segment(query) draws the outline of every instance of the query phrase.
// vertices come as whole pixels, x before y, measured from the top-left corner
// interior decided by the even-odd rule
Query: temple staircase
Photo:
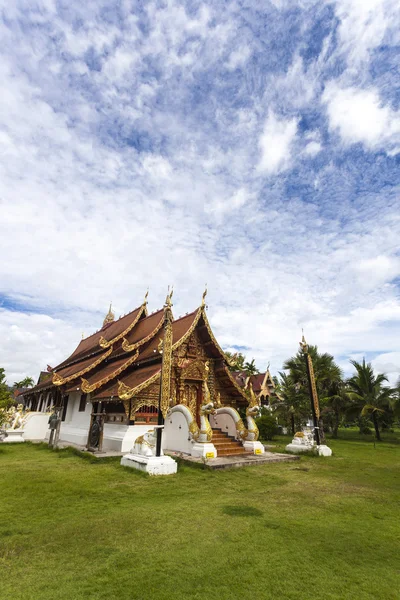
[[[235,455],[252,454],[245,451],[243,446],[240,442],[235,440],[231,438],[225,433],[220,430],[215,428],[213,431],[212,443],[213,443],[217,451],[218,456],[228,456]]]

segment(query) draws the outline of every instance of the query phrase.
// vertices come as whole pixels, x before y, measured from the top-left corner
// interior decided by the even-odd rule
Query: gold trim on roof
[[[60,386],[69,382],[87,373],[96,367],[104,361],[113,351],[113,346],[109,350],[102,355],[95,361],[85,368],[71,375],[64,378],[57,373],[54,373],[52,381],[55,386]]]
[[[202,310],[203,309],[199,308],[192,324],[189,329],[178,341],[174,343],[172,347],[172,351],[173,351],[180,347],[180,345],[184,343],[191,335],[195,329],[197,325],[202,314]]]
[[[117,391],[118,397],[122,400],[129,400],[144,389],[149,385],[155,382],[160,377],[161,373],[161,369],[158,371],[148,379],[135,387],[131,388],[125,384],[121,381],[118,381],[118,393]]]
[[[137,359],[139,355],[139,350],[133,356],[116,370],[112,372],[108,375],[97,382],[91,385],[89,383],[85,378],[81,378],[82,383],[81,388],[84,393],[90,393],[101,387],[107,383],[114,378],[120,375],[123,371],[134,363]]]
[[[158,332],[161,328],[164,322],[164,314],[163,314],[160,321],[152,332],[147,336],[141,340],[140,340],[136,343],[130,345],[127,339],[125,338],[124,338],[122,343],[122,347],[125,352],[130,352],[137,349],[138,348],[152,339]]]
[[[99,344],[102,348],[107,348],[126,336],[136,325],[140,319],[144,311],[146,315],[147,296],[148,292],[147,292],[143,303],[139,309],[138,314],[132,323],[120,334],[114,338],[110,340],[106,340],[103,336],[100,337]]]

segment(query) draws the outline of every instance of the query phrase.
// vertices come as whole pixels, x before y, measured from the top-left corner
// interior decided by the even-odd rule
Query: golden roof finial
[[[168,292],[165,303],[165,308],[171,308],[172,306],[173,286],[170,293],[169,290],[169,285],[168,287]]]
[[[302,340],[300,343],[301,350],[305,353],[309,352],[308,351],[308,345],[305,339],[303,327],[302,330]]]
[[[147,304],[147,300],[149,293],[149,289],[148,287],[144,298],[143,305]]]
[[[202,296],[201,308],[205,308],[206,306],[205,299],[207,295],[207,283],[205,286],[205,289]]]
[[[112,302],[110,302],[109,310],[103,322],[103,327],[110,323],[114,322],[115,318],[115,316],[113,312],[112,311]]]

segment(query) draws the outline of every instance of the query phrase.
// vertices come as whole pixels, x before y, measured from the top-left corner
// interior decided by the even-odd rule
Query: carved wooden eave
[[[113,379],[117,378],[122,372],[133,364],[137,359],[139,355],[139,350],[137,352],[120,366],[120,367],[98,381],[92,384],[90,384],[85,378],[81,378],[82,383],[81,388],[84,393],[91,393],[105,385]]]
[[[52,383],[57,386],[60,386],[70,382],[84,375],[95,368],[99,365],[110,356],[113,350],[112,346],[108,351],[103,354],[95,361],[85,368],[70,375],[64,378],[60,375],[58,373],[54,373],[52,380]]]
[[[107,348],[113,345],[117,342],[122,339],[131,332],[143,316],[147,317],[147,302],[146,298],[144,302],[141,306],[136,317],[132,323],[122,332],[118,335],[110,340],[107,340],[102,336],[99,341],[99,345],[103,348]]]
[[[223,365],[223,372],[225,373],[232,384],[232,385],[246,401],[247,402],[249,402],[249,399],[245,392],[243,388],[238,384],[226,365]]]
[[[158,381],[161,375],[161,364],[160,366],[160,370],[151,376],[146,380],[135,387],[131,388],[125,384],[121,381],[118,381],[118,397],[122,400],[130,400],[142,391],[152,384]]]

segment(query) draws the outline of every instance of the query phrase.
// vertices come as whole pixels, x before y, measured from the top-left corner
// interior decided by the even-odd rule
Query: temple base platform
[[[166,475],[175,474],[177,471],[177,463],[171,456],[146,456],[129,453],[122,457],[120,465],[137,469],[141,471],[149,473],[151,475]]]
[[[246,452],[250,452],[253,454],[257,455],[261,455],[265,453],[265,449],[263,444],[261,442],[257,441],[244,441],[243,443],[243,447]]]
[[[24,430],[22,429],[17,429],[13,430],[6,430],[6,436],[2,440],[3,443],[21,443],[25,441],[23,437]]]

